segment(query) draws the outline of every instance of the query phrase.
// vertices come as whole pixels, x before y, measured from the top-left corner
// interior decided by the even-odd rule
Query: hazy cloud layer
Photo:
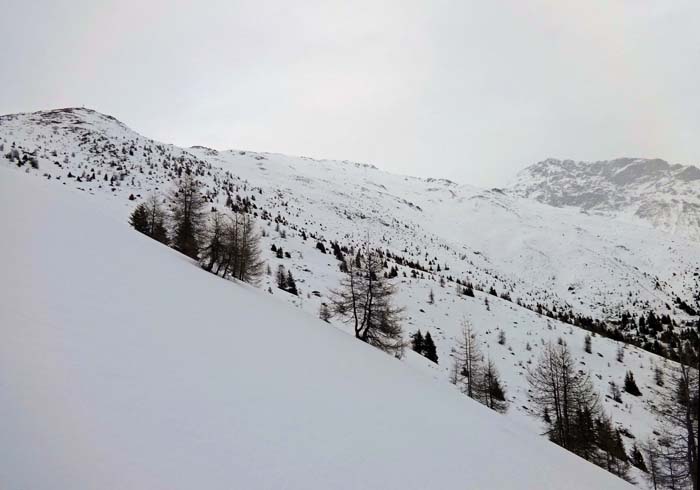
[[[2,3],[3,43],[0,49],[0,113],[85,105],[113,115],[145,135],[181,145],[201,144],[221,149],[236,148],[362,161],[402,173],[445,177],[480,185],[503,185],[518,169],[543,158],[605,159],[623,156],[661,157],[677,163],[700,163],[700,4],[697,0],[465,1],[330,2],[254,1],[178,2],[174,1],[13,1]]]

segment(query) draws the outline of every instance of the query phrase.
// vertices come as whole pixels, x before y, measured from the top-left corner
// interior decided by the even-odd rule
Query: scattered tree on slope
[[[438,357],[437,353],[436,346],[429,331],[427,331],[424,340],[424,344],[423,355],[428,359],[437,364],[438,362]]]
[[[403,309],[392,305],[396,288],[383,276],[381,256],[365,244],[363,256],[358,249],[355,259],[347,262],[347,272],[341,280],[340,287],[331,291],[331,301],[334,312],[346,322],[352,324],[357,338],[398,357],[402,356],[404,345],[400,322]]]
[[[158,197],[154,194],[149,197],[147,201],[139,204],[130,216],[130,224],[138,231],[165,244],[169,244],[165,224],[165,215],[158,201]]]
[[[629,468],[628,459],[622,443],[619,431],[614,428],[612,422],[601,410],[598,396],[593,387],[589,373],[576,369],[575,363],[565,342],[555,344],[549,343],[544,347],[537,365],[527,373],[527,380],[530,386],[531,400],[538,409],[547,425],[547,433],[553,442],[625,479]]]
[[[198,259],[199,253],[200,239],[204,223],[204,212],[205,200],[199,189],[200,184],[191,174],[187,173],[180,180],[177,188],[170,193],[169,198],[171,204],[172,242],[175,249],[194,259]]]
[[[691,488],[695,490],[699,489],[698,476],[700,461],[699,457],[700,427],[700,383],[698,374],[700,366],[691,367],[681,363],[676,369],[673,378],[674,389],[664,394],[660,404],[655,408],[663,423],[662,424],[658,441],[647,445],[647,456],[653,461],[654,481],[669,488]]]
[[[501,413],[505,413],[508,407],[508,403],[505,397],[505,392],[500,379],[500,375],[493,361],[489,357],[482,369],[482,381],[484,396],[484,404],[491,409]]]
[[[236,279],[250,283],[256,284],[263,271],[264,263],[261,257],[260,242],[260,236],[254,225],[253,219],[246,213],[236,213],[232,216],[214,211],[209,215],[209,222],[203,235],[205,239],[201,252],[202,258],[202,266],[207,270],[225,278],[230,276]]]
[[[424,339],[420,330],[418,330],[413,334],[411,336],[411,349],[421,355],[423,355],[424,347]]]
[[[575,369],[575,363],[566,344],[555,344],[549,343],[544,348],[537,364],[534,368],[528,371],[527,378],[532,393],[531,398],[542,414],[546,409],[551,419],[548,431],[551,440],[565,448],[575,452],[579,451],[577,444],[582,439],[576,436],[578,431],[585,428],[576,425],[580,413],[587,413],[593,416],[599,412],[599,401],[588,374],[579,372]]]
[[[146,234],[148,229],[147,214],[145,203],[141,203],[135,208],[130,217],[129,221],[132,227],[138,231],[142,233]]]
[[[483,357],[479,348],[476,333],[467,319],[462,319],[462,331],[460,336],[457,340],[457,347],[454,353],[454,357],[452,375],[451,381],[461,389],[461,391],[471,398],[479,399],[478,395],[482,390],[478,373],[481,368]]]
[[[508,404],[505,397],[505,391],[502,385],[498,371],[495,364],[490,358],[485,361],[478,345],[478,339],[468,319],[462,319],[462,333],[457,341],[457,348],[454,353],[451,381],[460,388],[463,393],[485,405],[493,410],[503,413],[507,410]]]
[[[634,396],[641,396],[641,393],[637,385],[632,371],[627,371],[624,380],[624,388],[626,392]]]

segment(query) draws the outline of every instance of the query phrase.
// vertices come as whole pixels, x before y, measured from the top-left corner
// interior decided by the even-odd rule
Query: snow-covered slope
[[[432,488],[555,489],[628,488],[627,484],[459,394],[447,384],[441,384],[303,312],[278,302],[269,294],[209,275],[179,254],[131,230],[122,220],[94,203],[93,199],[0,167],[0,262],[0,327],[0,487],[4,489],[273,489],[419,489]]]
[[[694,297],[700,288],[698,243],[604,217],[583,214],[574,209],[559,209],[495,190],[484,190],[439,179],[425,179],[389,174],[369,165],[244,151],[217,151],[201,147],[183,149],[144,138],[109,116],[85,109],[65,109],[27,114],[0,116],[0,163],[17,165],[11,154],[36,160],[40,168],[29,171],[88,192],[112,196],[122,205],[131,193],[140,198],[155,190],[166,190],[185,166],[196,168],[214,203],[222,207],[228,195],[252,198],[259,211],[321,238],[350,244],[370,235],[375,244],[437,273],[438,264],[446,275],[469,280],[487,291],[491,286],[532,307],[536,304],[602,319],[616,319],[624,308],[635,314],[651,310],[687,320],[682,311],[675,310],[676,298],[700,306],[700,297]]]
[[[507,418],[517,420],[533,434],[542,434],[541,420],[529,402],[525,374],[547,341],[567,341],[581,369],[589,370],[606,412],[640,441],[652,433],[656,421],[650,408],[659,389],[654,382],[654,367],[665,369],[673,364],[638,348],[627,347],[623,362],[616,361],[618,342],[594,336],[592,354],[583,352],[585,331],[538,313],[536,305],[613,322],[621,313],[669,315],[684,329],[698,320],[678,307],[677,298],[700,311],[700,255],[697,242],[606,216],[584,213],[571,207],[558,208],[497,190],[484,190],[443,180],[416,178],[390,174],[369,165],[242,151],[218,151],[201,147],[185,149],[149,140],[110,117],[85,109],[69,109],[0,117],[0,169],[27,173],[52,185],[87,194],[83,203],[124,224],[134,206],[152,192],[164,193],[186,167],[195,172],[213,206],[220,209],[248,202],[263,233],[264,257],[273,272],[280,264],[292,271],[301,294],[295,297],[276,288],[274,276],[264,276],[261,286],[273,300],[294,305],[314,316],[342,276],[333,253],[322,253],[315,247],[319,241],[329,249],[331,240],[349,246],[367,240],[393,255],[388,264],[399,268],[397,305],[405,307],[404,331],[429,330],[437,345],[439,366],[409,352],[405,364],[444,385],[448,380],[452,353],[463,317],[470,320],[479,334],[483,352],[495,360],[505,382],[510,408]],[[612,381],[621,387],[626,370],[632,370],[644,395],[636,397],[623,393],[621,404],[608,397]],[[470,281],[485,292],[494,287],[506,300],[477,290],[473,299],[456,293],[455,279]],[[290,257],[279,259],[269,250],[273,244],[289,253]],[[112,248],[100,252],[106,261],[114,260]],[[499,330],[506,332],[506,344],[497,343]],[[435,297],[434,305],[427,302],[431,289]],[[74,301],[79,306],[84,301],[76,294]],[[261,348],[259,362],[268,359]],[[628,447],[636,439],[624,438]],[[634,327],[624,333],[635,335]]]
[[[644,159],[622,158],[609,161],[589,162],[549,159],[533,165],[520,172],[515,183],[511,188],[517,195],[533,198],[541,202],[556,206],[572,206],[587,212],[603,214],[638,223],[645,223],[661,230],[700,241],[700,168],[694,166],[672,165],[661,159]]]

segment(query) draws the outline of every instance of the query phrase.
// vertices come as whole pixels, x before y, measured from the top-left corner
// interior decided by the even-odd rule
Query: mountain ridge
[[[586,212],[600,213],[620,219],[645,224],[664,231],[687,237],[696,241],[700,240],[700,168],[693,165],[671,164],[661,159],[622,158],[592,162],[554,159],[550,158],[529,166],[518,173],[515,183],[508,188],[515,194],[557,207],[573,207]]]
[[[251,185],[273,192],[272,197],[262,198],[286,220],[321,204],[340,224],[328,238],[348,236],[344,227],[359,219],[369,228],[391,230],[392,237],[384,237],[383,241],[405,250],[415,262],[420,260],[417,243],[412,252],[405,245],[417,240],[451,252],[439,260],[464,260],[471,255],[470,269],[477,268],[483,272],[479,281],[517,294],[517,284],[525,280],[529,291],[539,291],[532,300],[558,307],[571,308],[585,314],[608,315],[599,307],[581,309],[571,302],[571,282],[546,280],[524,263],[515,262],[515,256],[531,249],[526,256],[546,269],[552,267],[552,253],[558,254],[557,263],[565,260],[572,247],[579,248],[586,260],[581,266],[590,269],[594,245],[599,248],[603,243],[598,237],[613,234],[605,254],[597,257],[597,280],[605,280],[611,270],[634,258],[620,250],[648,256],[641,262],[636,258],[625,270],[632,280],[647,287],[635,289],[645,298],[642,303],[658,310],[680,298],[687,303],[693,304],[694,273],[692,243],[671,237],[670,246],[684,249],[675,265],[669,262],[665,268],[653,267],[652,258],[660,255],[664,247],[650,255],[651,238],[640,223],[625,224],[619,231],[605,220],[615,216],[577,216],[568,210],[547,205],[539,207],[536,199],[522,198],[510,190],[483,189],[446,180],[396,175],[365,164],[237,150],[216,151],[201,147],[181,148],[149,139],[133,131],[114,118],[90,109],[69,108],[0,117],[0,137],[7,147],[2,152],[6,162],[21,166],[29,155],[37,160],[39,174],[91,192],[101,192],[116,198],[125,193],[138,199],[155,190],[164,191],[185,167],[213,179],[209,185],[213,200],[232,195],[231,186]],[[540,235],[553,225],[564,238],[555,251]],[[326,228],[334,223],[322,223],[312,214],[296,225]],[[277,196],[290,191],[297,209],[293,213]],[[613,301],[614,294],[606,302],[611,308],[629,302],[625,294]],[[514,241],[505,225],[516,230],[525,238]],[[592,226],[589,243],[581,244],[581,234]],[[499,251],[504,240],[513,242],[518,247]],[[625,235],[636,236],[646,244],[641,248]],[[669,238],[656,233],[652,239],[665,243]],[[509,262],[507,269],[493,269],[493,264]],[[592,292],[598,301],[601,292],[609,296],[612,290]],[[481,236],[468,233],[469,228],[480,229]],[[626,291],[631,283],[614,285]],[[617,265],[608,264],[610,257],[616,257]],[[661,291],[666,298],[656,298]]]

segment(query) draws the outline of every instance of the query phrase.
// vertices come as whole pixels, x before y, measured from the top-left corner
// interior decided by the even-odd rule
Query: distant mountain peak
[[[604,161],[588,162],[549,158],[526,168],[518,174],[516,183],[509,189],[516,194],[558,207],[577,207],[584,210],[637,220],[663,230],[700,240],[700,168],[690,165],[671,164],[662,159],[622,158]]]
[[[126,131],[131,131],[126,125],[113,116],[102,113],[93,109],[82,107],[68,107],[40,111],[29,113],[12,114],[0,116],[0,123],[15,120],[19,118],[23,118],[35,125],[56,127],[61,126],[75,128],[89,128],[92,130],[110,131],[114,128]]]

